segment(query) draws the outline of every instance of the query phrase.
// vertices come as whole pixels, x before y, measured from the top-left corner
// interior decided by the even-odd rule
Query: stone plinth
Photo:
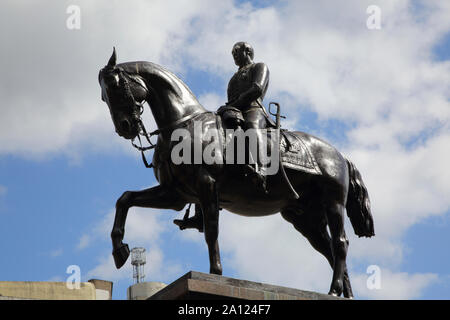
[[[248,300],[323,300],[342,299],[324,294],[285,287],[231,278],[215,275],[191,271],[159,291],[149,298],[149,300],[186,300],[209,299],[225,299]]]
[[[157,292],[167,286],[167,285],[161,282],[141,282],[143,283],[138,283],[131,286],[127,289],[127,299],[130,300],[145,300],[156,293]]]
[[[112,293],[112,282],[101,280],[93,279],[88,282],[81,282],[79,288],[68,288],[66,282],[43,282],[21,281],[0,281],[0,300],[107,300],[111,299]]]
[[[50,300],[96,300],[96,294],[94,284],[87,282],[82,282],[79,289],[68,289],[65,282],[42,282],[20,281],[15,282],[11,281],[2,281],[0,284],[0,296],[7,297],[10,299],[27,299]]]

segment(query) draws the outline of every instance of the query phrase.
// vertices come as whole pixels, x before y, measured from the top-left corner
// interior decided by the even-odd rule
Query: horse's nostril
[[[131,131],[130,130],[130,122],[127,120],[125,119],[121,121],[120,124],[122,131],[127,132]]]

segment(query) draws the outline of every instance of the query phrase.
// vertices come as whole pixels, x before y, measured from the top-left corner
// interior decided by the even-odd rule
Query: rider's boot
[[[267,179],[265,175],[263,175],[256,171],[255,171],[251,174],[251,178],[254,183],[259,191],[265,194],[268,194],[267,185]]]
[[[246,164],[247,173],[246,175],[250,177],[255,185],[256,185],[258,190],[264,194],[268,194],[267,185],[267,180],[266,175],[262,174],[263,165],[261,159],[257,154],[255,157],[254,152],[258,153],[257,150],[261,148],[267,148],[266,144],[263,143],[263,139],[262,134],[258,129],[257,131],[257,136],[258,148],[254,149],[250,148],[250,152],[254,160],[258,165],[255,164],[253,165]],[[259,170],[256,170],[258,166]]]
[[[178,225],[181,231],[182,230],[192,228],[198,229],[199,232],[203,232],[203,215],[201,209],[199,205],[195,205],[195,214],[193,217],[189,217],[189,215],[190,205],[188,208],[182,220],[178,219],[173,220],[174,224]]]

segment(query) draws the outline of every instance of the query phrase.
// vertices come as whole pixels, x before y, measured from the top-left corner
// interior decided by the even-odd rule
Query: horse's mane
[[[192,92],[188,86],[175,74],[164,67],[155,63],[146,61],[133,61],[117,64],[116,66],[121,68],[129,74],[134,75],[138,75],[151,82],[155,82],[155,79],[167,83],[173,90],[182,100],[183,97],[183,93],[187,93],[191,96],[190,98],[198,102],[197,98]]]

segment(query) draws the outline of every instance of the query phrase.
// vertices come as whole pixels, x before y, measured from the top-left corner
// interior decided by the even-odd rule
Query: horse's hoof
[[[214,267],[216,268],[211,267],[210,270],[210,274],[222,275],[222,268],[220,267]]]
[[[341,295],[341,293],[340,293],[335,290],[329,290],[331,291],[327,294],[329,295],[337,297],[340,297]]]
[[[130,254],[130,252],[129,248],[127,244],[122,244],[121,246],[113,250],[113,256],[115,264],[117,269],[119,269],[124,265],[128,258]]]
[[[342,294],[344,290],[343,284],[341,280],[335,280],[330,287],[330,290],[328,294],[333,296],[340,297]]]

